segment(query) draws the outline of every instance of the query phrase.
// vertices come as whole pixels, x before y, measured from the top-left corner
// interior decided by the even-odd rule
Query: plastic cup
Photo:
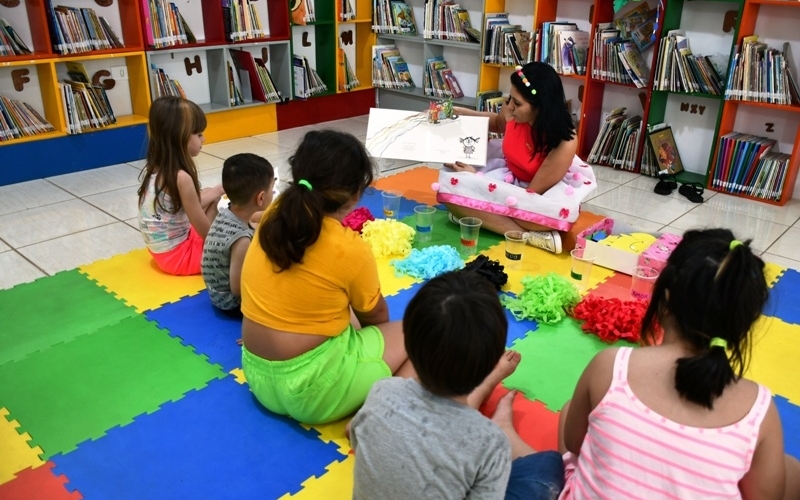
[[[570,276],[573,282],[579,290],[583,291],[587,289],[589,285],[590,276],[595,258],[595,255],[585,248],[575,248],[570,252],[571,258],[571,265]]]
[[[641,266],[637,266],[632,274],[631,297],[637,300],[649,301],[652,295],[653,287],[659,275],[659,271],[651,267]]]
[[[437,208],[426,205],[419,205],[414,208],[415,216],[416,239],[420,242],[426,242],[431,240],[433,222],[436,209]]]
[[[402,193],[398,191],[387,190],[389,191],[382,191],[383,206],[384,218],[391,219],[397,219],[400,209],[400,205]]]
[[[475,255],[477,252],[478,241],[480,229],[482,223],[481,219],[470,217],[463,217],[459,220],[461,239],[461,252],[463,256],[468,256]]]
[[[505,239],[505,256],[507,261],[506,266],[512,269],[518,269],[521,267],[521,263],[526,245],[525,240],[525,233],[521,231],[508,231],[504,233]]]

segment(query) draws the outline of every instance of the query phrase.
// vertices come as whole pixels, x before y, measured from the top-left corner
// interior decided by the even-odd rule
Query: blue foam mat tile
[[[58,474],[65,474],[69,479],[69,489],[80,491],[84,498],[143,499],[215,498],[272,499],[299,492],[307,478],[323,475],[331,463],[345,459],[335,443],[326,443],[319,439],[317,431],[304,429],[297,421],[271,414],[257,403],[247,387],[239,384],[231,377],[211,382],[203,390],[190,392],[181,400],[163,405],[159,411],[138,417],[129,426],[113,428],[100,440],[82,442],[75,451],[52,457]]]
[[[411,299],[413,298],[424,283],[415,283],[413,286],[407,289],[400,290],[397,294],[385,297],[389,310],[389,317],[390,321],[395,321],[402,320],[405,311]]]
[[[366,207],[376,219],[384,218],[383,211],[383,202],[381,194],[381,190],[373,187],[366,188],[357,207]],[[399,214],[396,219],[400,220],[403,218],[414,214],[414,207],[421,203],[401,197],[401,201]]]
[[[779,279],[770,291],[770,297],[764,309],[764,314],[770,316],[776,317],[787,323],[794,324],[800,324],[800,302],[796,298],[800,291],[800,272],[793,269],[787,269]]]
[[[779,413],[783,429],[785,453],[791,455],[800,460],[800,422],[800,406],[792,404],[785,398],[781,396],[775,395],[774,400]]]
[[[538,323],[534,320],[530,320],[526,319],[522,320],[517,320],[509,310],[503,307],[503,309],[508,322],[508,331],[506,347],[508,348],[512,348],[516,340],[524,338],[528,332],[535,331],[538,327]],[[515,294],[511,293],[506,293],[504,294],[515,298]]]
[[[241,336],[241,320],[228,317],[212,306],[207,290],[203,290],[200,294],[183,298],[177,302],[167,304],[157,309],[144,312],[146,317],[168,331],[170,335],[182,339],[184,344],[193,346],[197,353],[206,355],[211,363],[220,364],[227,372],[241,366],[241,348],[236,342]]]

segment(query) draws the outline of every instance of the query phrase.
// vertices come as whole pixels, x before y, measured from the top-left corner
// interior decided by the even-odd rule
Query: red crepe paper
[[[342,225],[360,233],[362,230],[365,222],[375,220],[375,217],[371,213],[367,207],[358,207],[348,214],[342,221]]]
[[[583,331],[596,334],[601,340],[607,343],[612,343],[618,340],[624,340],[635,343],[640,342],[640,335],[642,319],[647,308],[647,301],[625,301],[615,298],[598,298],[590,295],[584,298],[573,310],[573,318],[584,321],[582,327]]]

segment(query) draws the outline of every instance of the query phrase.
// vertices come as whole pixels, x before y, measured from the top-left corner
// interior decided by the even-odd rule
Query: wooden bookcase
[[[48,28],[48,10],[44,0],[25,0],[15,7],[0,6],[0,17],[7,19],[34,54],[0,57],[0,87],[4,96],[28,103],[54,126],[56,131],[0,142],[0,185],[76,171],[141,158],[150,103],[147,70],[137,0],[116,0],[108,6],[101,6],[90,0],[57,0],[55,4],[78,8],[92,8],[97,15],[105,18],[124,43],[124,49],[96,50],[79,54],[61,55],[53,51]],[[58,82],[68,77],[65,64],[72,61],[82,63],[92,79],[104,87],[117,119],[115,124],[80,134],[69,135]]]
[[[719,136],[719,129],[724,100],[724,96],[697,92],[677,92],[654,90],[651,98],[648,125],[667,123],[671,128],[685,170],[677,175],[678,182],[696,182],[706,184],[709,165],[713,165],[715,145]],[[737,20],[741,18],[744,0],[718,1],[671,0],[667,4],[660,32],[661,38],[666,37],[669,31],[679,29],[684,32],[695,55],[718,57],[724,56],[725,68],[729,66],[739,27]]]
[[[722,109],[718,137],[733,131],[752,134],[777,140],[777,150],[791,155],[781,197],[777,201],[754,198],[745,194],[733,195],[775,205],[784,205],[791,199],[796,186],[798,171],[800,167],[800,106],[729,100],[725,100]],[[756,34],[771,47],[780,48],[785,41],[789,41],[792,51],[793,67],[798,69],[798,56],[800,56],[800,37],[797,30],[797,23],[800,18],[800,2],[794,2],[774,0],[745,0],[738,28],[736,43],[740,45],[744,37]],[[715,140],[713,156],[709,166],[707,182],[709,186],[713,177],[714,159],[718,153],[719,139]]]
[[[375,37],[372,31],[372,0],[351,0],[355,15],[352,19],[342,20],[341,13],[341,0],[336,0],[337,9],[336,18],[337,48],[341,47],[346,54],[360,84],[348,90],[341,87],[341,82],[345,82],[345,66],[341,51],[337,50],[336,56],[337,70],[337,93],[350,92],[368,89],[372,89],[371,77],[372,71],[371,56],[371,48],[375,41]]]
[[[481,54],[481,44],[443,39],[425,39],[423,34],[424,28],[424,14],[425,4],[424,0],[405,0],[413,12],[417,28],[417,35],[375,33],[376,44],[392,44],[396,45],[407,64],[415,87],[410,89],[376,88],[378,105],[382,107],[402,109],[427,110],[430,102],[443,99],[439,97],[425,95],[423,74],[426,60],[432,57],[442,57],[458,80],[465,97],[453,99],[454,104],[465,107],[474,108],[476,104],[475,94],[480,90]],[[458,4],[469,12],[471,25],[481,30],[485,11],[483,0],[465,0]]]

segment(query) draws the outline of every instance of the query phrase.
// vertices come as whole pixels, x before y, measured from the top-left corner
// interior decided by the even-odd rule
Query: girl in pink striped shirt
[[[560,498],[569,499],[800,499],[800,462],[784,453],[780,419],[768,388],[742,377],[746,367],[752,325],[759,317],[769,294],[761,259],[726,229],[687,231],[655,284],[652,300],[644,317],[642,331],[647,347],[609,349],[598,353],[582,374],[571,401],[561,413],[560,446],[565,453],[566,484]],[[663,339],[659,339],[659,324],[663,329]]]

